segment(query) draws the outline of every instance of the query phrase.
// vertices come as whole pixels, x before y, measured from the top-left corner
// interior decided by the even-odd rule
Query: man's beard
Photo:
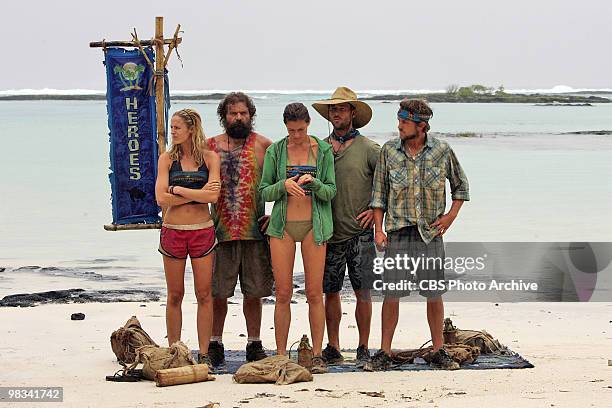
[[[247,123],[237,120],[230,124],[224,121],[224,127],[229,137],[236,139],[246,139],[252,131],[253,129],[252,121],[246,122]]]
[[[417,138],[418,134],[415,132],[414,134],[409,135],[405,135],[402,137],[401,133],[400,135],[400,139],[404,141],[412,140]]]
[[[339,123],[336,125],[332,123],[334,130],[336,134],[341,133],[346,133],[351,127],[351,120],[346,120],[348,121],[343,121]]]

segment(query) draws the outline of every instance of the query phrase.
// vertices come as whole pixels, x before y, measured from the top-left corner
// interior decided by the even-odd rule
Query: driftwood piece
[[[118,47],[136,47],[133,41],[130,40],[126,41],[104,41],[90,42],[89,45],[92,48]],[[142,46],[150,46],[155,45],[156,41],[150,40],[140,40]],[[166,45],[170,45],[176,40],[172,39],[164,39],[163,42]],[[177,44],[179,44],[183,41],[180,37],[176,39]]]

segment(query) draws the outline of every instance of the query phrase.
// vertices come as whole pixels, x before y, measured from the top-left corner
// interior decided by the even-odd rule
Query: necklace
[[[241,161],[243,149],[247,141],[248,137],[244,141],[240,146],[240,150],[237,156],[237,160],[234,159],[233,152],[230,148],[229,135],[227,137],[227,153],[228,157],[227,162],[227,171],[230,179],[235,186],[239,185],[240,179]]]
[[[342,148],[342,143],[339,144],[341,145],[337,148],[339,149],[335,149],[332,140],[330,140],[330,142],[332,149],[334,157],[337,157],[339,155],[340,151]]]
[[[417,147],[413,149],[407,142],[406,145],[406,146],[409,153],[411,157],[415,158],[417,154],[421,151],[422,147],[422,146]]]

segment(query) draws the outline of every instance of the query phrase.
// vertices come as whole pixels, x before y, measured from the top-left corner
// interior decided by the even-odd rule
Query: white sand
[[[143,307],[136,303],[51,305],[28,308],[0,308],[1,333],[0,338],[0,386],[64,386],[64,403],[49,406],[198,407],[218,401],[222,407],[321,406],[329,407],[396,406],[454,407],[459,406],[565,407],[612,406],[612,367],[608,366],[608,359],[612,359],[612,303],[571,304],[567,303],[539,303],[507,304],[461,303],[447,304],[446,311],[458,327],[468,329],[485,329],[535,365],[534,369],[506,370],[478,370],[328,374],[315,376],[314,382],[284,386],[268,385],[240,385],[233,383],[230,375],[221,375],[213,382],[158,388],[151,382],[113,383],[103,380],[119,367],[110,348],[109,335],[132,315],[137,315],[146,331],[159,343],[165,345],[164,307],[152,302]],[[400,321],[394,344],[395,348],[416,348],[428,338],[424,303],[402,303]],[[240,305],[230,305],[224,338],[226,349],[244,348],[245,338],[238,336],[246,331]],[[197,348],[193,297],[185,296],[183,340],[192,348]],[[341,327],[342,347],[355,348],[357,339],[352,304],[344,304],[345,315]],[[294,306],[290,340],[296,340],[304,333],[308,333],[306,304],[301,300]],[[274,306],[264,306],[262,338],[267,348],[274,348],[272,324]],[[378,348],[380,337],[380,304],[375,304],[370,348]],[[70,313],[85,312],[85,321],[70,321]],[[380,391],[385,398],[362,395],[361,391]],[[254,398],[260,392],[274,395]],[[22,407],[36,404],[18,403],[13,406]],[[318,387],[329,391],[315,391]],[[4,407],[12,404],[0,403]]]

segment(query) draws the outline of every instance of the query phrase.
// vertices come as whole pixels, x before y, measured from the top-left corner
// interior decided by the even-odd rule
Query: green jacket
[[[259,187],[259,191],[264,201],[268,202],[275,201],[266,234],[273,237],[282,238],[285,229],[287,204],[288,196],[285,188],[287,159],[287,136],[268,147],[266,152],[262,175]],[[330,239],[333,234],[333,226],[331,201],[336,192],[334,165],[334,160],[330,144],[324,142],[314,136],[318,144],[317,165],[317,176],[311,184],[312,196],[312,216],[314,240],[317,245],[321,245]]]

